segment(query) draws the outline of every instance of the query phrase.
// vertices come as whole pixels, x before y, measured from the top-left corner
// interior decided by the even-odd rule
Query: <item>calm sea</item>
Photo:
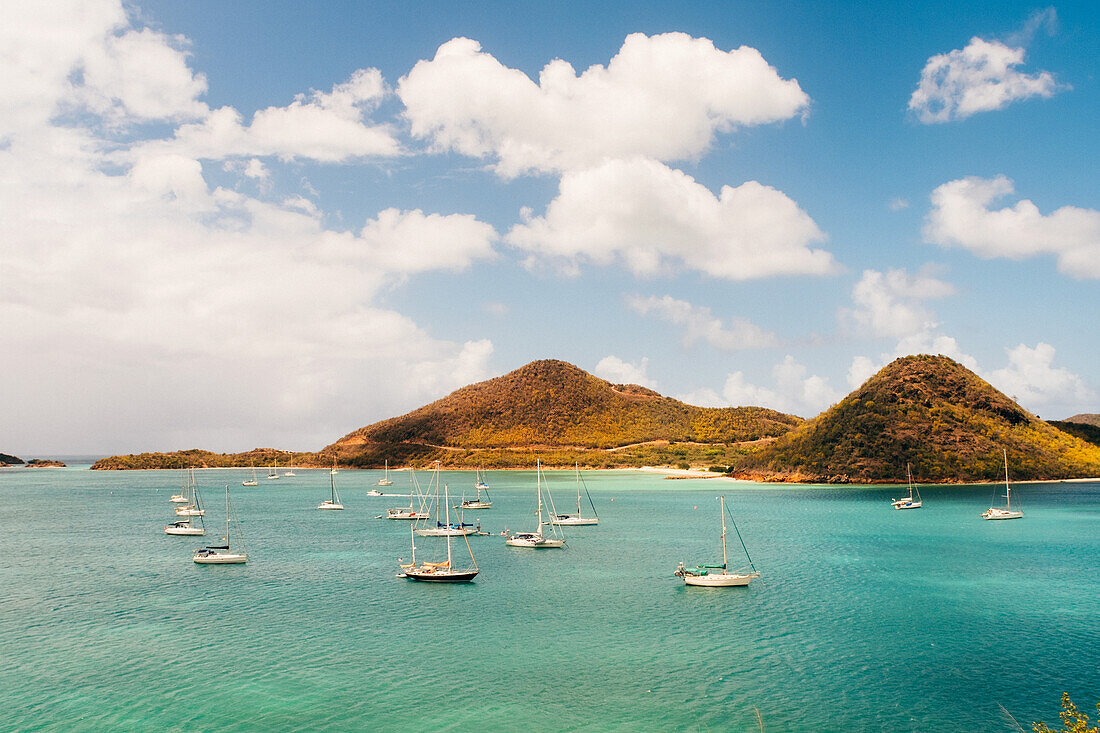
[[[924,510],[896,512],[888,504],[899,488],[773,487],[715,481],[671,481],[638,472],[586,472],[602,524],[567,530],[567,549],[536,551],[505,547],[500,529],[533,529],[534,473],[491,472],[492,509],[469,514],[495,535],[470,539],[481,573],[471,585],[431,586],[395,578],[398,557],[409,557],[409,523],[375,518],[404,499],[364,496],[380,473],[343,471],[337,477],[346,512],[316,511],[328,492],[328,471],[298,471],[298,476],[241,488],[246,471],[206,470],[196,474],[208,510],[206,538],[165,536],[178,472],[93,472],[76,468],[58,470],[0,469],[0,730],[298,731],[313,730],[746,730],[787,731],[1017,731],[1002,707],[1028,730],[1033,719],[1056,723],[1059,697],[1066,690],[1088,711],[1100,696],[1100,483],[1022,484],[1017,487],[1024,520],[986,523],[977,515],[990,505],[994,487],[924,487]],[[677,562],[702,563],[720,558],[717,496],[723,492],[762,578],[746,589],[686,589],[672,573]],[[197,566],[190,551],[221,536],[224,485],[230,482],[251,560],[244,566]],[[549,479],[560,511],[574,502],[572,475],[552,472]],[[453,494],[472,493],[473,473],[444,473]],[[418,539],[421,557],[441,547],[441,540]],[[408,474],[391,472],[394,492],[407,490]],[[731,557],[742,552],[731,530]]]

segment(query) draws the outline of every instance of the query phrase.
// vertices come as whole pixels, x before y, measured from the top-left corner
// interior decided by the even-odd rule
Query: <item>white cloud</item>
[[[932,208],[925,223],[924,236],[930,242],[945,246],[960,246],[983,258],[1003,257],[1019,259],[1041,254],[1051,254],[1057,257],[1059,270],[1076,278],[1100,278],[1100,211],[1066,206],[1044,216],[1032,201],[1024,199],[1009,208],[992,210],[988,207],[996,200],[1013,193],[1013,182],[1002,175],[992,179],[972,177],[951,181],[936,188],[931,195]]]
[[[688,302],[667,296],[662,297],[652,296],[645,298],[636,295],[627,298],[627,306],[643,316],[652,314],[661,320],[681,327],[683,344],[689,347],[701,340],[721,350],[757,349],[779,345],[774,333],[768,332],[744,318],[732,318],[727,328],[719,318],[715,317],[708,307],[696,306]]]
[[[511,309],[507,304],[499,301],[489,301],[482,303],[481,310],[488,315],[498,318],[502,318],[508,315]]]
[[[761,386],[749,382],[741,370],[728,374],[720,395],[710,389],[702,389],[680,396],[681,400],[690,404],[715,407],[735,406],[757,406],[770,408],[781,412],[809,417],[815,416],[839,400],[843,395],[832,388],[827,379],[817,375],[810,375],[807,368],[796,361],[793,356],[787,355],[782,361],[774,365],[771,371],[773,386]]]
[[[576,269],[583,260],[602,266],[621,262],[636,275],[652,277],[685,268],[728,280],[745,280],[783,274],[825,275],[838,270],[831,253],[808,246],[826,238],[811,218],[782,192],[751,180],[735,188],[724,185],[718,197],[688,175],[651,160],[610,160],[593,169],[566,172],[559,183],[559,193],[541,217],[534,217],[512,227],[506,241],[541,258]]]
[[[993,371],[988,376],[989,381],[1002,392],[1027,405],[1061,407],[1067,412],[1078,411],[1081,405],[1095,398],[1095,393],[1089,389],[1081,377],[1064,368],[1052,367],[1055,355],[1055,348],[1040,341],[1033,349],[1021,344],[1012,349],[1005,349],[1010,363],[1004,368]]]
[[[904,269],[884,271],[865,270],[859,282],[853,287],[852,296],[855,308],[841,310],[842,317],[858,331],[874,337],[904,337],[928,331],[936,327],[935,314],[922,304],[925,300],[943,298],[956,292],[950,284],[925,274],[909,275]]]
[[[647,376],[648,358],[642,358],[640,364],[627,362],[613,355],[608,355],[601,359],[593,371],[595,375],[614,384],[636,384],[656,390],[657,386],[656,382]]]
[[[209,184],[199,159],[171,141],[154,138],[127,150],[129,130],[157,115],[186,114],[198,74],[180,73],[181,51],[166,55],[169,68],[142,74],[109,66],[158,57],[154,46],[176,40],[128,27],[119,5],[73,7],[57,13],[49,2],[37,11],[0,10],[0,42],[10,42],[13,22],[30,38],[40,38],[54,54],[15,53],[0,80],[12,94],[0,116],[5,143],[0,149],[0,326],[7,347],[0,350],[0,383],[7,385],[5,410],[36,418],[0,424],[0,443],[77,448],[94,452],[201,447],[228,450],[267,445],[313,449],[367,422],[400,412],[488,374],[492,343],[477,339],[462,343],[437,338],[403,315],[376,304],[378,293],[418,271],[461,269],[491,253],[496,231],[471,216],[387,209],[357,232],[327,227],[325,211],[297,195],[275,203]],[[294,104],[287,120],[306,107],[346,118],[379,93],[380,76],[368,74]],[[80,115],[51,123],[57,110],[79,103],[92,112],[94,98],[102,102],[103,121]],[[91,75],[72,74],[99,53],[107,66]],[[263,179],[267,167],[254,159],[239,166],[242,174]],[[270,150],[294,147],[283,137]],[[51,47],[53,33],[65,41]]]
[[[666,161],[696,158],[707,149],[717,132],[787,119],[805,112],[810,100],[795,80],[783,80],[755,48],[743,47],[726,52],[716,49],[711,41],[677,32],[651,36],[632,33],[606,67],[596,64],[579,75],[568,62],[558,59],[544,66],[537,84],[519,70],[506,67],[469,38],[456,38],[440,46],[433,60],[419,61],[397,86],[413,136],[429,139],[436,150],[453,150],[468,156],[495,158],[498,174],[511,177],[530,171],[558,171],[595,165],[606,158],[642,156]]]
[[[894,197],[888,204],[888,208],[892,211],[900,211],[908,208],[910,204],[909,200],[899,197]]]
[[[1002,109],[1013,102],[1035,96],[1048,97],[1065,87],[1058,84],[1051,73],[1044,71],[1030,75],[1019,72],[1014,68],[1024,63],[1025,49],[1009,47],[997,41],[987,41],[975,36],[964,49],[952,51],[929,58],[922,72],[920,83],[910,98],[908,106],[924,124],[937,123],[964,119],[978,112]]]
[[[269,107],[255,112],[249,125],[244,126],[241,113],[230,106],[211,111],[200,122],[179,126],[173,139],[152,141],[136,148],[138,155],[169,151],[204,159],[219,159],[235,156],[275,156],[282,160],[307,159],[332,163],[367,157],[387,157],[401,154],[401,147],[391,125],[372,124],[366,116],[388,93],[380,71],[372,68],[356,70],[348,81],[334,86],[331,92],[312,91],[309,95],[299,94],[289,106]]]
[[[208,107],[197,99],[207,90],[207,82],[203,74],[196,74],[188,67],[187,55],[178,48],[186,43],[182,37],[171,37],[145,28],[140,30],[130,30],[118,36],[108,36],[104,43],[89,47],[83,61],[83,84],[78,87],[82,101],[92,110],[111,119],[128,121],[196,119],[208,114]]]

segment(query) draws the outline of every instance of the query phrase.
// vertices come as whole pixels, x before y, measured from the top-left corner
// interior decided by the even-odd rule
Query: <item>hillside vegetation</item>
[[[710,452],[716,462],[734,457],[723,446],[779,436],[802,422],[801,418],[758,407],[706,408],[691,406],[637,385],[613,385],[570,364],[552,359],[531,363],[503,376],[464,387],[445,397],[402,416],[385,420],[355,431],[322,450],[322,454],[336,451],[342,460],[354,464],[379,464],[384,455],[392,461],[414,456],[442,455],[459,459],[462,451],[494,451],[495,459],[507,465],[530,464],[534,452],[545,451],[579,455],[592,451],[606,452],[588,458],[596,465],[634,465],[629,449],[616,456],[610,451],[629,446],[669,442],[704,446],[698,450],[681,447],[685,455]],[[509,457],[518,450],[526,456]]]
[[[972,372],[947,357],[922,355],[898,358],[829,410],[738,462],[734,474],[745,478],[832,482],[904,481],[907,463],[912,463],[913,479],[920,482],[961,482],[992,481],[1003,477],[1002,448],[1007,449],[1010,475],[1015,479],[1049,479],[1100,476],[1100,449],[1033,416]]]
[[[272,449],[255,449],[247,452],[222,454],[196,449],[175,452],[134,454],[113,456],[96,461],[91,467],[92,470],[123,470],[243,467],[255,466],[262,469],[273,465],[273,461],[278,461],[280,467],[291,465],[305,467],[321,467],[331,464],[331,455],[326,463],[321,462],[321,457],[314,453],[291,452]]]

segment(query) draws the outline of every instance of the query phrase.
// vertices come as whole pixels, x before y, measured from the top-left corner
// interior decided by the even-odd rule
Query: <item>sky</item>
[[[358,427],[408,411],[459,388],[545,358],[563,359],[614,383],[638,383],[698,406],[760,405],[811,418],[898,356],[932,352],[953,357],[1045,419],[1100,411],[1100,185],[1099,9],[1092,1],[1048,6],[1012,2],[748,3],[151,2],[61,1],[0,4],[0,448],[18,455],[277,448],[314,451]]]

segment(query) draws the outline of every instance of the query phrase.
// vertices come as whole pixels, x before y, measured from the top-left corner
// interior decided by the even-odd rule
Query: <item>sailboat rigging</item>
[[[752,579],[760,576],[753,563],[731,513],[729,516],[748,560],[748,566],[736,572],[729,572],[728,567],[728,557],[726,541],[726,514],[725,499],[724,495],[720,497],[722,560],[722,564],[699,565],[693,568],[686,568],[681,560],[674,574],[682,578],[685,585],[708,587],[727,587],[748,586]]]
[[[575,463],[576,481],[577,489],[576,514],[557,514],[552,517],[551,522],[555,525],[575,526],[586,525],[598,525],[599,519],[594,504],[579,471],[579,463]],[[582,486],[589,501],[593,514],[592,516],[588,517],[583,516],[581,497]]]
[[[193,562],[200,564],[242,564],[247,562],[248,554],[244,550],[243,534],[241,533],[239,520],[233,510],[230,500],[229,488],[228,483],[225,487],[226,527],[225,544],[199,548],[193,555]],[[231,536],[232,523],[236,525],[236,549],[232,548]]]
[[[558,525],[553,525],[543,520],[543,486],[544,480],[541,468],[541,462],[537,460],[536,487],[537,504],[536,515],[537,519],[535,531],[531,532],[516,532],[507,538],[506,545],[515,547],[536,548],[560,548],[564,546],[565,542],[564,534]],[[554,507],[552,497],[547,489],[547,498],[550,504],[550,515],[554,517],[557,513]],[[552,533],[549,537],[543,534],[544,525],[551,525]]]
[[[397,577],[403,577],[413,581],[455,583],[470,582],[479,572],[468,538],[464,537],[473,567],[458,569],[453,567],[452,542],[452,534],[445,535],[447,554],[446,562],[431,562],[423,561],[418,565],[416,559],[416,531],[411,528],[412,553],[411,562],[406,564],[400,564],[401,573]],[[443,501],[446,508],[446,520],[449,525],[449,497],[446,484],[443,491]]]
[[[921,498],[919,494],[919,490],[915,490],[912,480],[910,464],[907,463],[907,475],[909,490],[909,495],[901,499],[892,500],[892,507],[896,510],[912,509],[921,508],[922,502]]]
[[[986,520],[1003,520],[1021,518],[1024,516],[1021,510],[1011,508],[1011,491],[1008,474],[1007,451],[1003,448],[1005,476],[1005,486],[1006,494],[1004,495],[1006,502],[1004,507],[995,507],[991,506],[987,511],[982,513],[981,517]]]

